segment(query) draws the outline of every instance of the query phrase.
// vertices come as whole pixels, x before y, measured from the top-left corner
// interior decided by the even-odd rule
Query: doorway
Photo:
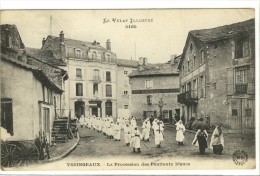
[[[13,116],[12,103],[12,99],[8,98],[4,98],[4,100],[2,97],[1,102],[1,127],[5,128],[9,134],[13,135]]]
[[[75,104],[75,116],[78,118],[80,118],[81,115],[85,115],[85,102],[83,101],[76,101]]]

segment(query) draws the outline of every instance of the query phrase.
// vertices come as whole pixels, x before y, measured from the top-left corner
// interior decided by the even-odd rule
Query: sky
[[[92,42],[95,40],[105,47],[107,39],[110,39],[112,51],[117,54],[117,58],[138,60],[139,57],[147,57],[149,63],[162,63],[170,60],[170,56],[175,54],[180,55],[184,47],[187,36],[189,31],[193,30],[211,28],[243,21],[254,18],[255,13],[253,9],[169,9],[151,10],[9,10],[1,11],[1,24],[15,24],[26,47],[41,48],[42,37],[47,37],[51,32],[53,36],[58,36],[61,30],[64,32],[66,38]],[[135,25],[136,28],[126,28],[126,25]],[[131,23],[131,18],[139,21]],[[50,23],[50,16],[52,16],[52,26]],[[104,18],[107,22],[104,23]],[[139,22],[142,20],[146,22]],[[50,31],[50,26],[52,30]]]

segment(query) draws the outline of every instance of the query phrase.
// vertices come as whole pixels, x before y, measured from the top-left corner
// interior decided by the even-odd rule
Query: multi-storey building
[[[251,20],[224,26],[208,29],[190,31],[188,35],[178,68],[180,71],[180,93],[178,96],[178,102],[182,104],[182,116],[188,120],[192,117],[204,118],[208,115],[207,119],[212,124],[217,124],[221,123],[229,126],[229,132],[247,132],[254,131],[255,123],[255,35],[255,22],[252,18]]]
[[[66,112],[78,117],[83,114],[85,115],[106,116],[106,115],[116,117],[118,113],[117,110],[129,108],[129,101],[128,103],[129,97],[124,97],[121,93],[128,90],[128,85],[125,87],[121,87],[122,83],[119,77],[125,77],[125,84],[129,84],[125,73],[136,68],[137,66],[137,62],[129,60],[125,60],[117,59],[116,54],[111,51],[111,43],[109,39],[106,42],[106,48],[102,47],[99,42],[88,42],[64,38],[63,32],[61,32],[59,37],[49,36],[42,41],[42,50],[50,50],[55,53],[56,59],[61,60],[67,64],[59,66],[67,71],[69,76],[68,84],[65,84],[65,91],[69,93],[65,100],[66,104]],[[121,107],[121,103],[127,106]]]
[[[177,68],[179,59],[179,57],[175,57],[170,62],[161,64],[147,64],[147,58],[139,58],[139,69],[133,72],[129,75],[132,95],[131,99],[132,109],[131,111],[132,115],[142,117],[159,117],[166,121],[171,120],[175,114],[179,114],[180,108],[177,102],[177,96],[179,92],[179,73]]]
[[[25,48],[18,31],[15,25],[1,25],[1,58],[0,62],[1,68],[1,127],[5,128],[12,136],[9,140],[33,140],[39,137],[39,132],[45,133],[49,142],[51,142],[51,133],[53,122],[60,112],[58,109],[63,109],[63,98],[64,92],[62,89],[62,80],[64,81],[68,78],[65,71],[55,66],[51,65],[41,60],[52,59],[52,52],[45,51],[29,48]]]

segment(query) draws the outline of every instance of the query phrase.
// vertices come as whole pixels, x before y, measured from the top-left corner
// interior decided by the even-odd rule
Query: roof
[[[131,67],[137,68],[139,63],[138,61],[133,60],[119,59],[115,59],[115,61],[119,67],[120,66]]]
[[[97,49],[101,50],[105,52],[108,52],[113,53],[112,51],[108,50],[104,47],[99,45],[94,45],[93,42],[90,42],[78,40],[72,39],[64,38],[64,44],[65,46],[69,46],[77,48],[84,50],[93,49]],[[48,35],[50,36],[46,37],[52,39],[54,43],[59,45],[60,43],[60,38],[56,36],[52,36]]]
[[[39,59],[46,63],[47,64],[63,66],[64,66],[66,65],[67,64],[60,59],[57,59],[54,54],[51,50],[45,50],[41,49],[31,48],[26,47],[25,49],[28,56]]]
[[[230,38],[236,36],[253,31],[255,28],[255,19],[252,19],[245,21],[222,26],[214,28],[197,30],[193,30],[188,33],[188,38],[187,36],[185,47],[184,45],[183,53],[184,53],[188,45],[187,43],[188,43],[190,36],[194,37],[200,41],[205,43],[217,41]],[[182,55],[179,63],[178,68],[180,69],[182,63],[184,58],[183,59],[184,55]]]
[[[63,92],[63,91],[51,78],[38,67],[33,65],[30,65],[22,61],[20,61],[16,58],[18,57],[17,52],[16,54],[14,50],[13,52],[3,53],[1,53],[1,59],[18,66],[19,67],[20,67],[27,70],[32,71],[33,75],[40,81],[46,85],[50,86],[50,87],[58,92]]]
[[[144,65],[140,66],[138,70],[133,71],[129,76],[130,77],[135,77],[152,76],[166,76],[175,75],[179,75],[179,73],[177,69],[176,68],[176,64],[164,63],[162,64],[152,64]]]
[[[214,28],[207,29],[195,30],[190,31],[191,34],[198,39],[203,42],[207,42],[220,40],[222,39],[229,38],[242,33],[250,31],[255,29],[255,19],[251,19],[249,20],[232,24],[218,27]]]

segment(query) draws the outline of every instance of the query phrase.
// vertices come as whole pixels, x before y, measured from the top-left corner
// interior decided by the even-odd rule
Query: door
[[[242,133],[242,123],[241,119],[242,115],[242,109],[241,105],[242,103],[242,99],[232,99],[231,102],[231,115],[229,123],[231,127],[231,131],[235,133]]]
[[[78,119],[81,115],[85,115],[85,102],[83,101],[76,101],[75,104],[75,114],[77,117]]]
[[[50,143],[50,109],[48,108],[43,107],[42,110],[42,117],[43,127],[43,131],[46,135],[48,143]]]
[[[92,116],[96,115],[94,116],[98,117],[98,108],[96,107],[92,107]]]
[[[1,127],[5,128],[9,134],[13,135],[13,118],[12,103],[12,99],[1,99]]]

